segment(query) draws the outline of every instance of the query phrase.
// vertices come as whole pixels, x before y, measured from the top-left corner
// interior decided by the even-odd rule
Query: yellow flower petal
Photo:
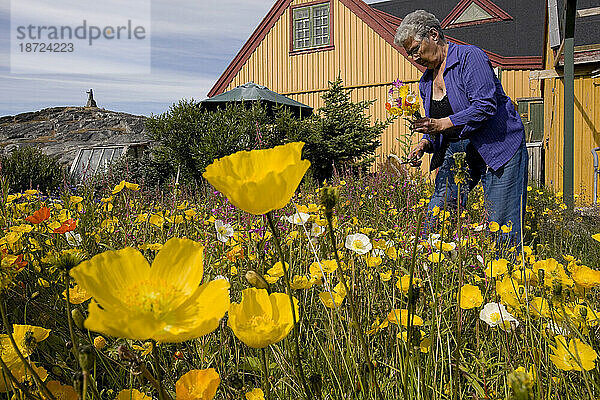
[[[263,289],[248,288],[242,291],[242,303],[232,303],[229,312],[228,326],[232,329],[236,337],[249,346],[255,348],[262,348],[280,341],[286,337],[293,327],[293,320],[289,298],[285,293],[273,293],[269,295],[267,291]],[[294,304],[297,318],[299,318],[298,303],[294,297]]]
[[[465,284],[461,289],[458,295],[459,306],[463,309],[469,309],[479,307],[483,302],[483,298],[479,287],[469,284]]]
[[[131,248],[100,254],[72,269],[71,274],[94,298],[89,307],[89,315],[84,324],[88,329],[109,335],[139,340],[153,339],[164,342],[180,342],[196,338],[207,334],[216,328],[229,306],[228,281],[219,279],[198,286],[202,273],[202,246],[188,239],[170,239],[157,255],[151,269],[139,251]]]
[[[213,399],[220,383],[220,378],[216,370],[212,368],[201,370],[192,370],[182,376],[176,383],[176,396],[177,400],[209,400]]]
[[[241,151],[229,156],[217,160],[207,167],[203,175],[216,189],[226,195],[233,205],[251,214],[260,215],[272,210],[282,208],[288,204],[296,189],[310,164],[308,160],[301,160],[302,142],[295,142],[265,150]]]
[[[186,239],[172,238],[164,244],[154,259],[150,273],[150,279],[161,279],[171,283],[176,287],[188,294],[196,290],[202,279],[203,275],[203,256],[204,248],[200,243]]]
[[[74,287],[69,289],[69,300],[71,304],[80,304],[90,299],[92,296],[79,285],[75,285]],[[66,300],[66,290],[64,290],[62,294]]]
[[[142,393],[136,389],[125,389],[120,391],[115,400],[152,400],[152,397],[146,395]]]
[[[148,280],[150,273],[150,265],[140,252],[132,248],[126,248],[120,250],[101,253],[71,269],[70,273],[80,286],[105,308],[113,307],[126,308],[123,299],[131,295],[130,291],[133,286]]]

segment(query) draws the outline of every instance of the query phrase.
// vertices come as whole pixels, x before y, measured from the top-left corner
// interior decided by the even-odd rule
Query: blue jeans
[[[435,181],[435,188],[428,207],[430,212],[436,206],[443,210],[445,203],[450,208],[456,208],[458,196],[458,187],[454,180],[454,153],[465,152],[468,171],[468,183],[461,185],[461,208],[466,206],[469,191],[481,181],[484,193],[484,204],[488,221],[494,221],[501,225],[513,226],[511,232],[499,234],[501,242],[509,241],[520,249],[521,241],[522,223],[526,207],[528,154],[524,140],[510,160],[504,165],[495,171],[487,166],[477,151],[467,138],[459,141],[449,143],[443,162],[438,171]]]

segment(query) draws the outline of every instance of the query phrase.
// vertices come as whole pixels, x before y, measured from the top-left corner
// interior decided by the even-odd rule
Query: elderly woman
[[[465,152],[469,179],[463,186],[466,190],[460,194],[461,204],[465,204],[468,192],[481,180],[483,188],[488,221],[494,221],[502,225],[512,226],[512,231],[508,235],[514,244],[521,244],[522,221],[526,198],[528,154],[526,150],[523,124],[510,99],[505,93],[485,53],[477,47],[470,45],[458,45],[446,41],[439,22],[435,16],[423,10],[418,10],[406,16],[398,28],[394,39],[396,44],[403,46],[409,56],[417,63],[427,68],[420,81],[419,88],[427,118],[417,120],[414,125],[416,131],[423,133],[423,137],[409,155],[412,166],[418,166],[424,152],[433,153],[430,170],[440,167],[435,180],[435,190],[429,204],[430,211],[436,206],[443,208],[446,201],[450,204],[456,204],[459,195],[454,179],[454,154]]]

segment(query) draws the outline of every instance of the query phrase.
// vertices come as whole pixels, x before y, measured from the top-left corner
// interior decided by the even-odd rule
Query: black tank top
[[[430,108],[430,114],[429,112],[431,118],[439,119],[447,117],[454,114],[447,95],[445,95],[441,100],[437,100],[431,99]],[[459,140],[459,136],[460,130],[456,127],[447,130],[442,133],[445,139],[451,142],[455,142]]]

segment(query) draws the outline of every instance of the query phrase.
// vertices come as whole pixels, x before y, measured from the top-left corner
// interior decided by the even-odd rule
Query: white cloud
[[[203,99],[232,59],[259,24],[276,0],[151,0],[152,73],[148,75],[16,75],[7,73],[7,62],[4,53],[8,51],[8,40],[0,38],[0,92],[11,94],[0,98],[0,116],[54,106],[84,105],[87,97],[85,91],[93,87],[99,106],[123,111],[146,114],[166,111],[169,105],[183,98]],[[6,20],[10,6],[10,0],[0,0],[0,19]],[[48,10],[41,4],[32,16],[42,20]],[[67,19],[77,16],[66,9],[62,18]],[[59,0],[81,3],[93,0]],[[98,16],[110,17],[98,10]],[[143,0],[136,0],[126,3],[131,5]]]

